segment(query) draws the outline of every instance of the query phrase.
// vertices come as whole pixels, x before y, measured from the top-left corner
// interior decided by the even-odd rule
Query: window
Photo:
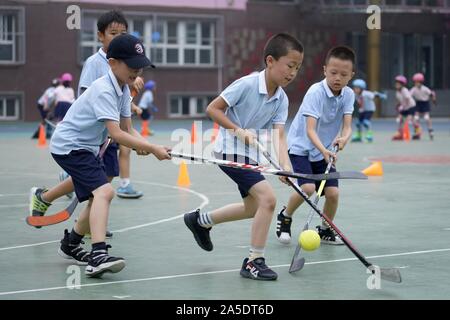
[[[0,7],[0,64],[23,63],[25,62],[25,43],[24,20],[24,10],[20,8],[18,9],[13,9],[9,7]]]
[[[215,98],[212,96],[208,96],[200,95],[196,96],[178,95],[172,95],[170,98],[170,112],[169,117],[173,118],[182,117],[196,117],[205,116],[205,111],[208,104]]]
[[[11,95],[3,95],[5,96],[0,95],[0,120],[18,120],[20,117],[20,97],[15,96]]]
[[[214,24],[210,22],[174,20],[159,20],[154,24],[155,32],[157,37],[157,41],[153,41],[151,57],[154,63],[171,66],[181,65],[196,66],[210,66],[214,65]]]
[[[129,32],[140,39],[143,42],[146,52],[154,64],[166,66],[213,66],[215,63],[215,43],[214,39],[215,35],[215,23],[211,21],[197,20],[185,18],[180,18],[160,17],[154,14],[151,19],[137,16],[134,17],[126,14],[129,25]],[[102,45],[97,38],[97,27],[96,25],[99,13],[84,13],[82,21],[80,47],[80,59],[82,63],[90,56],[96,53]]]

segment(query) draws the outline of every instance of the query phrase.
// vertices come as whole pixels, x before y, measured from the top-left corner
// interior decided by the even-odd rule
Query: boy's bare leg
[[[246,196],[248,197],[243,198],[243,203],[238,203],[230,204],[210,212],[211,219],[213,220],[215,224],[252,218],[255,214],[257,209],[257,203],[254,198],[250,195]]]
[[[89,216],[89,220],[92,242],[93,243],[105,242],[106,226],[107,226],[109,211],[110,203],[114,196],[114,190],[111,184],[107,183],[92,192],[94,196],[91,207]]]
[[[71,176],[69,178],[61,182],[57,185],[51,188],[40,196],[43,198],[41,199],[49,203],[51,203],[55,200],[69,193],[74,191],[74,187]]]

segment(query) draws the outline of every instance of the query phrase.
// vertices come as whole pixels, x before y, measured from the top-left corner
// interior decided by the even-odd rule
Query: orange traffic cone
[[[362,171],[362,173],[368,176],[382,176],[383,174],[382,162],[380,161],[374,161],[369,167]]]
[[[406,141],[410,141],[411,139],[409,127],[409,122],[407,121],[406,120],[403,128],[403,140]]]
[[[190,184],[190,180],[186,163],[183,160],[180,165],[179,174],[177,182],[177,185],[181,187],[189,187],[191,183]]]
[[[214,121],[213,132],[211,138],[211,142],[214,142],[217,137],[219,129],[219,125],[215,122]]]
[[[43,124],[40,124],[38,139],[38,147],[46,147],[47,145],[46,139],[46,135],[45,128]]]
[[[194,121],[191,128],[191,144],[195,144],[197,141],[197,137],[196,126],[195,121]]]
[[[141,134],[143,137],[147,137],[149,136],[148,121],[149,120],[143,120],[141,126],[142,126],[141,129]]]

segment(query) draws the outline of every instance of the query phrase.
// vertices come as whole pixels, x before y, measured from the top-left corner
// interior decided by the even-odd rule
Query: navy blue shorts
[[[54,112],[54,116],[57,120],[58,122],[61,121],[62,121],[70,107],[71,107],[71,103],[67,102],[58,102],[58,103],[55,108]]]
[[[247,170],[240,169],[222,166],[218,167],[233,180],[237,185],[242,198],[247,197],[252,186],[253,186],[259,182],[265,180],[264,176],[260,172],[256,172]],[[227,160],[238,161],[234,155],[229,155],[223,154],[223,160]],[[252,161],[247,157],[245,157],[245,163],[247,164],[258,165],[253,161]]]
[[[289,153],[290,160],[293,167],[294,172],[298,173],[311,174],[322,174],[326,171],[327,164],[325,160],[317,161],[313,162],[309,161],[308,156],[301,156]],[[318,191],[321,181],[314,181],[309,179],[305,179],[301,178],[303,179],[298,179],[298,185],[301,186],[305,184],[315,183],[316,191]],[[338,182],[337,178],[332,180],[327,180],[324,187],[338,187]],[[329,172],[336,172],[336,168],[332,166]]]
[[[114,142],[112,142],[107,148],[103,156],[102,160],[104,164],[106,175],[109,177],[115,177],[119,176],[119,171],[118,150],[118,144]]]
[[[400,114],[405,117],[409,115],[414,115],[416,108],[417,107],[412,107],[406,110],[400,111]]]
[[[79,201],[82,202],[87,200],[93,196],[92,191],[108,183],[108,179],[105,172],[104,167],[100,158],[95,156],[91,151],[83,150],[73,150],[67,155],[63,155],[51,154],[60,167],[68,173],[72,178],[76,195]]]
[[[364,122],[364,120],[371,120],[371,118],[374,112],[372,111],[364,111],[360,113],[359,114],[359,120],[360,122]]]
[[[49,112],[44,110],[44,106],[40,104],[38,104],[37,107],[40,113],[41,117],[43,120],[47,118],[48,113]]]
[[[421,113],[431,112],[430,111],[430,102],[428,101],[417,101],[415,111]]]

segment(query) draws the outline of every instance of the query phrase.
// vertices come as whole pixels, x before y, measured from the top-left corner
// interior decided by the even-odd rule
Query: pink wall
[[[191,7],[195,8],[218,9],[224,9],[245,10],[246,8],[247,0],[74,0],[49,0],[52,2],[68,2],[72,3],[76,2],[83,3],[101,3],[105,4],[128,5],[141,5],[169,7]]]

